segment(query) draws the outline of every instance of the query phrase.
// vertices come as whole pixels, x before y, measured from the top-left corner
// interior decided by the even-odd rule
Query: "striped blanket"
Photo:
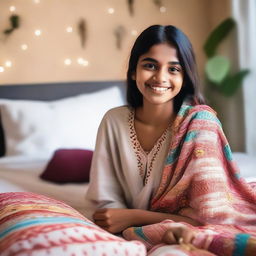
[[[208,245],[203,247],[218,255],[256,255],[256,241],[254,238],[256,234],[256,192],[240,175],[239,170],[236,164],[233,160],[231,150],[215,112],[209,106],[203,105],[192,106],[186,101],[182,106],[173,125],[173,137],[171,142],[170,149],[163,172],[162,178],[157,192],[154,196],[151,202],[151,210],[170,213],[189,217],[200,222],[204,226],[204,230],[214,230],[211,236],[212,245],[208,240]],[[249,247],[254,249],[252,254],[247,253]],[[202,227],[197,227],[198,231],[202,234]],[[205,234],[205,239],[209,240],[209,236]]]

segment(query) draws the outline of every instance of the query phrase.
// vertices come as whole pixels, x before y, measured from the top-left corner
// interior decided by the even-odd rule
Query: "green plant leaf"
[[[6,35],[8,35],[12,33],[14,29],[12,28],[8,29],[7,29],[2,32]]]
[[[205,69],[207,77],[210,81],[217,84],[217,85],[222,83],[222,82],[228,74],[230,69],[230,64],[229,60],[225,57],[221,56],[214,56],[207,61]]]
[[[15,28],[19,28],[19,23],[20,19],[18,15],[12,15],[10,18],[10,20],[12,28],[17,29]]]
[[[229,97],[235,94],[235,93],[240,86],[241,86],[244,79],[250,72],[248,69],[245,69],[238,72],[233,75],[226,78],[223,82],[219,88],[220,92],[224,94],[224,95]]]
[[[208,37],[205,43],[203,49],[204,47],[205,54],[206,54],[208,58],[213,56],[215,53],[217,48],[220,43],[228,34],[233,28],[236,24],[233,18],[227,18],[212,31]]]

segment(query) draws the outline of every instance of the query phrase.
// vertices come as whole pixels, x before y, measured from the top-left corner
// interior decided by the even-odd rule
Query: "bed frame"
[[[13,99],[39,100],[48,101],[55,100],[67,97],[75,96],[79,94],[86,93],[90,93],[105,89],[110,87],[117,86],[121,91],[123,96],[125,97],[125,82],[120,80],[116,81],[98,81],[76,82],[54,83],[29,84],[9,85],[0,85],[0,98]]]
[[[106,89],[110,87],[118,87],[124,99],[125,99],[125,81],[117,80],[115,81],[97,81],[75,82],[53,83],[29,84],[7,85],[0,85],[0,99],[13,99],[36,100],[49,101],[75,96],[81,94],[89,94],[98,91]],[[0,117],[0,156],[3,156],[5,151],[5,147],[3,131]]]

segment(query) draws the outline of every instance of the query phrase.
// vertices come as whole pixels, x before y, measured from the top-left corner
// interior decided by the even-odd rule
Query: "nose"
[[[159,83],[166,83],[167,81],[168,75],[166,71],[162,68],[163,69],[158,69],[155,73],[153,77],[154,80]]]

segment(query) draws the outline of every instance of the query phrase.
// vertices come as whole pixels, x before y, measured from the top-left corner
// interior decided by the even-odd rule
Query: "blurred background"
[[[7,85],[37,83],[86,81],[103,81],[124,80],[130,50],[138,34],[147,27],[154,24],[173,25],[177,26],[187,34],[193,44],[198,64],[203,90],[209,103],[217,112],[233,151],[245,152],[256,157],[256,80],[255,73],[256,55],[255,51],[256,39],[256,7],[255,0],[132,0],[5,0],[0,2],[0,85]],[[233,78],[240,83],[232,95],[226,95],[207,78],[206,71],[209,58],[204,49],[205,44],[212,32],[225,20],[231,18],[235,21],[234,27],[226,37],[220,43],[216,49],[216,54],[223,56],[230,61],[229,73],[235,73],[245,69],[249,72],[241,79]],[[217,75],[222,72],[222,65],[217,63]]]

